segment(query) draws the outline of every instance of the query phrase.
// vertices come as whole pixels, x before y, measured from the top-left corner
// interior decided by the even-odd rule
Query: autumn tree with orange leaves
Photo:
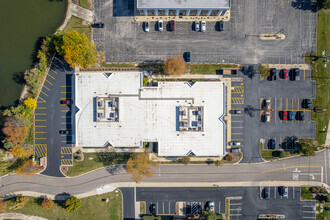
[[[24,149],[23,148],[21,145],[17,145],[13,147],[9,150],[12,153],[15,158],[26,157],[31,156],[33,153],[33,149],[32,147]]]
[[[149,159],[149,154],[147,153],[141,153],[135,156],[136,157],[131,158],[127,161],[126,168],[127,173],[131,173],[132,175],[132,180],[136,182],[136,183],[140,183],[143,179],[145,177],[149,177],[153,176],[154,172],[154,167],[158,167],[158,163],[151,159]]]
[[[184,60],[177,56],[169,58],[168,58],[166,62],[164,64],[164,70],[165,74],[172,75],[180,75],[184,74],[186,70],[186,66]]]
[[[16,173],[19,175],[33,176],[34,175],[41,170],[39,169],[41,168],[39,168],[34,165],[32,160],[30,159],[28,160],[20,167],[16,170]]]
[[[52,200],[53,199],[48,198],[44,198],[41,204],[41,205],[44,210],[48,210],[52,208],[54,203]]]
[[[7,116],[6,121],[2,130],[3,132],[7,137],[6,141],[9,142],[18,143],[23,142],[26,137],[28,134],[28,126],[26,125],[21,125],[15,117],[8,117]]]

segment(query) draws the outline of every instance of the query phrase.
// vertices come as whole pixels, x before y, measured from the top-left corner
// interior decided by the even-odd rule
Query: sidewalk
[[[48,219],[36,216],[26,215],[18,213],[1,213],[0,216],[0,220],[11,220],[9,219],[18,220],[46,220]]]
[[[329,121],[327,133],[325,144],[328,148],[330,145],[330,119]]]

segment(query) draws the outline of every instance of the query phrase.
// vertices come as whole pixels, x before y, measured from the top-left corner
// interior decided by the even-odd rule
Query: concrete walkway
[[[327,133],[325,144],[327,148],[328,147],[330,146],[330,119],[329,121]]]
[[[59,30],[64,30],[65,26],[66,27],[70,20],[72,16],[78,17],[79,18],[87,22],[92,23],[93,23],[94,19],[94,12],[78,5],[71,2],[73,1],[69,0],[68,1],[68,5],[64,22],[62,24],[58,29]]]
[[[0,216],[0,220],[9,220],[13,219],[14,220],[19,220],[17,219],[22,220],[46,220],[48,219],[36,216],[26,215],[18,213],[1,213]]]

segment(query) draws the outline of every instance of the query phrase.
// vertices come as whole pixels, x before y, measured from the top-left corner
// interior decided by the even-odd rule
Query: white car
[[[206,22],[205,21],[201,21],[201,32],[205,32],[206,30]]]
[[[159,31],[163,31],[163,22],[164,21],[160,20],[158,22],[158,29]]]
[[[149,32],[149,22],[147,22],[149,21],[145,22],[144,26],[145,30],[145,32]]]
[[[207,207],[209,210],[214,212],[215,210],[215,202],[210,202],[212,201],[208,202],[207,203]]]
[[[229,145],[232,146],[237,146],[241,145],[241,142],[233,141],[229,142]]]
[[[200,29],[200,22],[199,21],[195,21],[195,31],[199,31]]]

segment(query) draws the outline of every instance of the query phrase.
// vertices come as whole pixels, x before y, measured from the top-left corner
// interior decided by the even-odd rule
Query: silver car
[[[206,22],[205,21],[201,21],[201,32],[205,32],[206,30]]]
[[[215,202],[210,202],[212,201],[208,202],[207,203],[207,207],[209,210],[214,212],[215,210]]]
[[[200,22],[199,21],[195,21],[195,31],[200,31]]]
[[[236,141],[233,141],[229,142],[229,145],[232,146],[237,146],[241,145],[241,142]]]
[[[160,20],[158,22],[158,29],[159,31],[163,31],[163,22],[164,21]]]

